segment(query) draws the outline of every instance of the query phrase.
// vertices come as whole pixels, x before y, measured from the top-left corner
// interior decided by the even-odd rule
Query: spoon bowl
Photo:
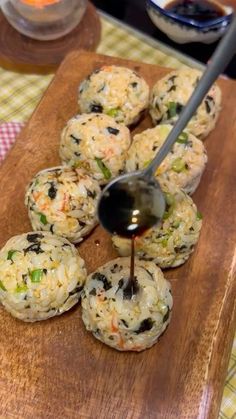
[[[115,179],[107,185],[104,189],[98,204],[98,217],[103,227],[112,234],[117,234],[124,237],[130,238],[141,235],[146,230],[157,224],[161,221],[165,210],[165,199],[158,182],[154,177],[145,177],[142,172],[133,172],[133,173],[120,176]]]

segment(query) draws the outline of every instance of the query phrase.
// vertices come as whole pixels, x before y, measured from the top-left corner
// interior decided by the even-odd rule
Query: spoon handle
[[[195,90],[183,110],[180,114],[179,118],[160,149],[153,160],[145,170],[144,175],[149,177],[154,174],[157,168],[168,153],[176,140],[189,121],[204,98],[211,86],[230,61],[232,57],[236,52],[236,17],[234,17],[226,34],[223,38],[212,56],[211,61],[208,65]]]

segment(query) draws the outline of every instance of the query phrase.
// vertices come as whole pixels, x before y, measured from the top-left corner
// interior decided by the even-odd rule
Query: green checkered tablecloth
[[[173,68],[178,68],[186,65],[194,66],[198,65],[186,57],[180,56],[174,51],[168,49],[163,45],[155,41],[151,40],[144,35],[128,28],[103,15],[102,20],[102,38],[99,46],[97,52],[108,55],[118,56]],[[12,72],[0,68],[0,122],[7,122],[14,121],[23,122],[27,121],[53,76],[49,75],[40,76],[31,74],[29,75]],[[235,338],[230,361],[228,371],[220,413],[220,419],[236,419],[236,340]]]

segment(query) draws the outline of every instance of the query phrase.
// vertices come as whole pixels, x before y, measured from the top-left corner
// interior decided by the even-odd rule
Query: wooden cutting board
[[[86,332],[81,320],[81,311],[79,306],[60,317],[36,324],[26,324],[16,320],[0,308],[0,366],[0,418],[111,418],[117,419],[156,418],[217,418],[235,326],[235,264],[236,260],[235,247],[236,232],[235,223],[235,195],[236,173],[235,168],[236,110],[235,101],[236,85],[234,81],[220,80],[223,96],[223,109],[217,126],[206,141],[209,159],[207,167],[194,199],[204,216],[202,233],[197,247],[188,262],[178,269],[169,270],[166,275],[172,282],[174,304],[172,320],[168,329],[155,346],[141,353],[120,353],[105,346]],[[58,152],[59,134],[66,121],[77,112],[77,89],[79,82],[94,69],[106,64],[121,64],[140,72],[150,85],[169,71],[163,68],[84,52],[70,54],[64,62],[33,115],[0,170],[0,246],[13,235],[28,231],[30,227],[23,201],[26,184],[37,171],[59,163]],[[115,256],[109,236],[99,227],[79,246],[89,271]],[[136,130],[140,131],[151,124],[148,116]],[[101,246],[95,246],[95,239],[100,239]]]

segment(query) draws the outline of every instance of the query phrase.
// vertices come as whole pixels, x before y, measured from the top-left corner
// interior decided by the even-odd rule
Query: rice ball
[[[66,238],[75,243],[80,242],[97,224],[96,213],[96,209],[100,191],[100,187],[97,181],[90,176],[83,170],[60,166],[61,167],[52,168],[41,171],[34,177],[27,189],[25,199],[25,204],[28,209],[28,213],[33,229],[38,230],[50,231],[55,234]]]
[[[158,81],[154,86],[151,93],[150,108],[150,113],[154,124],[167,123],[174,124],[178,118],[178,116],[195,89],[201,77],[202,73],[198,70],[188,68],[190,69],[184,69],[174,70]],[[214,128],[220,112],[221,106],[221,90],[215,83],[210,89],[203,101],[194,115],[191,119],[187,126],[188,130],[198,138],[204,139]]]
[[[156,171],[156,177],[160,179],[160,177],[172,182],[178,187],[182,188],[187,193],[192,194],[196,189],[199,183],[207,161],[207,156],[205,148],[201,140],[198,139],[187,131],[183,131],[180,135],[173,146],[171,150]],[[172,128],[171,124],[165,125],[163,124],[146,130],[141,133],[134,136],[133,142],[127,154],[126,169],[129,172],[144,169],[152,160],[163,144]]]
[[[170,285],[164,277],[162,272],[154,263],[145,261],[135,260],[135,280],[132,294],[129,281],[130,269],[130,258],[118,258],[109,262],[98,269],[88,277],[82,295],[82,318],[87,330],[92,332],[95,337],[104,343],[120,351],[141,351],[155,344],[159,336],[163,333],[170,321],[170,315],[172,307],[172,298],[170,290]]]
[[[58,237],[49,232],[35,232],[16,236],[11,238],[0,251],[0,301],[8,312],[13,316],[23,321],[30,322],[44,320],[61,314],[73,307],[79,300],[86,277],[86,271],[84,267],[84,261],[79,255],[75,247],[68,241],[62,237]]]
[[[130,125],[135,123],[139,120],[142,113],[148,106],[149,98],[149,87],[144,79],[132,70],[124,67],[114,66],[104,66],[90,74],[79,86],[79,97],[78,102],[82,113],[98,112],[113,116],[117,122],[122,123],[126,125]]]
[[[127,151],[131,143],[131,139],[129,129],[123,125],[117,123],[112,117],[101,114],[82,114],[70,119],[62,132],[60,146],[60,155],[62,162],[74,166],[83,167],[96,179],[102,184],[109,182],[113,178],[123,173]]]
[[[153,262],[161,268],[166,268],[177,267],[185,262],[193,251],[199,237],[202,224],[202,216],[191,198],[172,184],[161,181],[161,187],[164,193],[166,204],[166,209],[161,223],[149,230],[142,236],[135,238],[135,251],[138,257],[145,260]],[[127,256],[131,254],[131,244],[130,240],[114,235],[112,238],[113,244],[115,248],[121,256]]]

